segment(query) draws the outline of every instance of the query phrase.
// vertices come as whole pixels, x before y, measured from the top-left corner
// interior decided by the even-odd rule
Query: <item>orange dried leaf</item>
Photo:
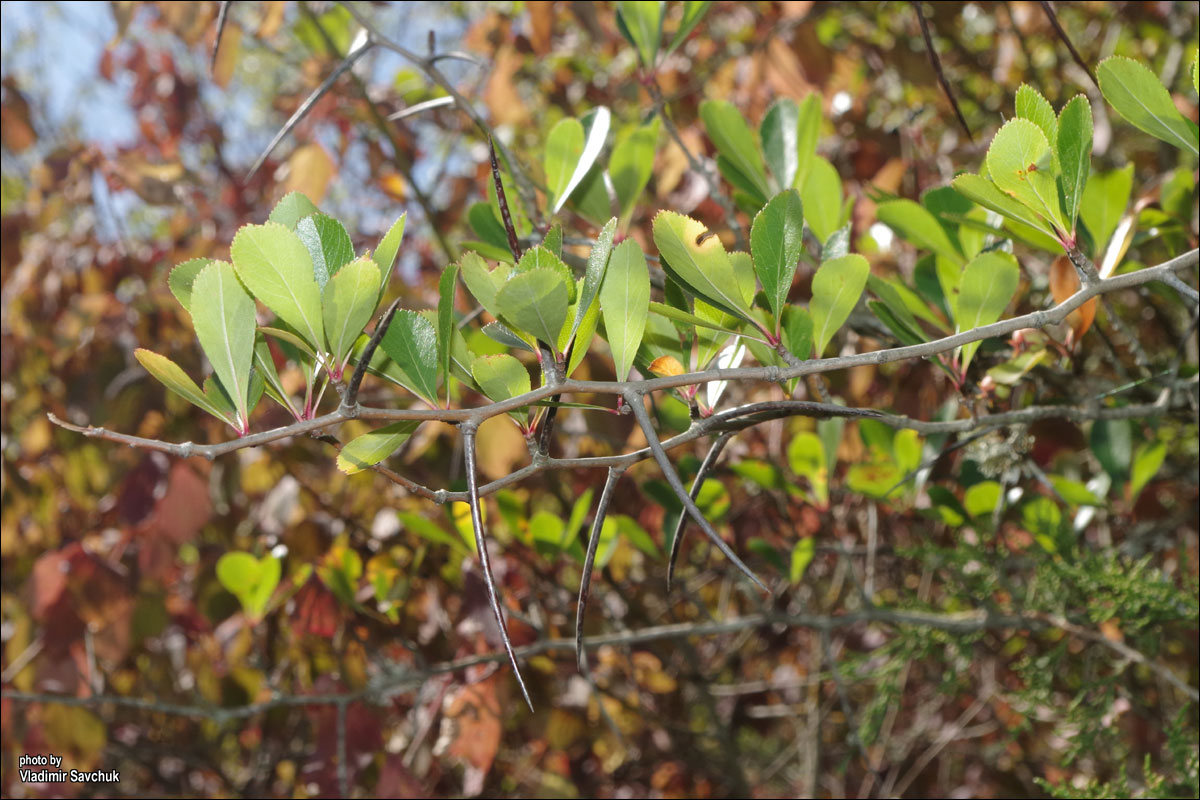
[[[1063,255],[1057,257],[1052,264],[1050,274],[1050,286],[1055,302],[1060,304],[1077,292],[1080,287],[1077,271],[1067,256]],[[1071,330],[1070,343],[1078,342],[1090,327],[1095,317],[1098,302],[1097,298],[1092,298],[1068,315],[1067,322]]]
[[[672,356],[667,355],[655,359],[649,366],[649,370],[658,377],[670,377],[684,374],[685,370],[683,366],[677,359]]]

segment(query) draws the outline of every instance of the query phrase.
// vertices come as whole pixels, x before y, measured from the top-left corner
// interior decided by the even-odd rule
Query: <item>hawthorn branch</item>
[[[736,433],[732,431],[726,431],[719,435],[707,453],[696,474],[689,495],[694,502],[697,498],[706,476],[715,465],[726,446]],[[673,580],[675,568],[681,548],[682,536],[686,529],[687,519],[687,514],[680,514],[672,537],[667,569],[666,587],[669,593]]]
[[[624,471],[624,467],[610,467],[597,509],[590,534],[581,579],[577,608],[575,641],[577,665],[581,674],[588,675],[586,655],[583,645],[583,625],[590,588],[592,574],[600,536],[611,500],[613,491]]]

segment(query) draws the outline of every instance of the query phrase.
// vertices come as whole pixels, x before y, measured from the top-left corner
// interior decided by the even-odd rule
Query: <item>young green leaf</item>
[[[832,164],[822,157],[814,155],[810,162],[807,176],[800,189],[807,224],[820,241],[824,242],[842,225],[843,187],[840,177]]]
[[[337,466],[344,473],[353,474],[377,465],[397,450],[418,428],[420,421],[412,420],[405,420],[388,425],[354,438],[343,447],[337,458]]]
[[[536,269],[546,269],[556,272],[568,286],[568,303],[575,303],[577,290],[575,277],[570,268],[557,256],[542,245],[535,245],[524,252],[520,260],[507,277],[513,276]]]
[[[694,294],[715,306],[744,319],[749,319],[749,307],[743,296],[730,260],[718,236],[708,235],[705,226],[700,222],[675,212],[661,211],[653,219],[653,238],[662,258],[662,266],[667,273]]]
[[[468,209],[468,221],[475,234],[484,241],[470,243],[472,247],[491,259],[511,263],[515,260],[510,249],[506,231],[502,223],[496,216],[494,206],[486,202],[476,202]]]
[[[1010,195],[1000,190],[994,182],[973,173],[965,173],[958,176],[951,181],[953,188],[980,205],[1010,219],[1031,227],[1051,238],[1057,238],[1053,227],[1031,209]]]
[[[1018,88],[1015,98],[1015,109],[1016,117],[1026,119],[1037,125],[1043,132],[1049,144],[1054,148],[1058,135],[1058,122],[1053,107],[1037,89],[1023,83]]]
[[[619,203],[622,227],[627,222],[635,207],[638,199],[645,188],[653,171],[655,152],[660,124],[657,115],[650,122],[631,129],[617,141],[609,161],[608,168]]]
[[[172,269],[168,277],[168,285],[172,293],[184,309],[190,312],[190,307],[193,285],[197,275],[207,266],[211,263],[211,259],[203,258],[197,258],[180,263]]]
[[[610,260],[617,223],[617,218],[612,218],[602,229],[589,255],[582,285],[568,341],[574,337],[582,322],[584,317],[591,309],[603,282]],[[569,288],[574,289],[574,280],[568,279],[571,284]],[[575,302],[575,298],[570,298],[569,302]]]
[[[777,187],[786,188],[792,187],[799,162],[798,125],[799,108],[791,98],[780,98],[771,105],[760,124],[759,134],[766,163]]]
[[[797,167],[791,186],[799,190],[805,186],[815,158],[821,123],[823,119],[822,113],[821,96],[819,92],[812,92],[806,96],[799,106],[797,128]]]
[[[496,301],[496,296],[499,290],[506,282],[512,268],[507,265],[501,265],[493,270],[489,270],[487,262],[476,253],[468,252],[458,261],[463,281],[471,295],[494,317],[500,316]]]
[[[617,380],[625,380],[628,376],[645,330],[648,315],[650,292],[649,273],[644,254],[635,240],[626,239],[612,251],[607,271],[600,289],[600,302],[609,343],[615,364]]]
[[[619,30],[634,47],[644,68],[653,68],[661,41],[662,25],[665,14],[666,4],[660,0],[623,0],[617,3],[617,21]]]
[[[340,221],[326,215],[317,213],[301,219],[295,227],[295,232],[308,250],[313,262],[314,274],[319,287],[323,290],[330,278],[343,266],[354,259],[354,251],[350,237]]]
[[[566,375],[570,376],[582,362],[587,353],[594,338],[599,324],[601,309],[600,303],[593,302],[585,313],[577,330],[572,334],[565,326],[560,335],[559,348],[565,351],[570,346],[571,355],[567,365]],[[567,339],[569,334],[573,339],[573,343]],[[569,310],[569,317],[573,313]]]
[[[1092,237],[1097,261],[1102,257],[1122,217],[1125,213],[1131,197],[1134,165],[1130,163],[1124,167],[1094,174],[1087,182],[1083,191],[1079,214]]]
[[[664,55],[669,55],[682,43],[701,20],[713,4],[712,0],[686,0],[682,17],[678,27]]]
[[[500,322],[493,322],[483,326],[482,331],[487,337],[507,347],[521,349],[530,352],[536,352],[535,348],[527,341]]]
[[[278,223],[291,230],[295,229],[300,220],[312,214],[318,213],[318,208],[301,192],[295,191],[287,194],[276,204],[269,216],[268,221]]]
[[[809,536],[799,540],[794,546],[791,555],[789,571],[789,578],[792,584],[798,584],[803,578],[815,554],[815,539]]]
[[[1093,136],[1093,123],[1090,105],[1086,97],[1077,94],[1062,110],[1058,123],[1057,154],[1061,172],[1061,185],[1066,216],[1070,232],[1074,231],[1085,187],[1089,177]]]
[[[231,396],[237,415],[240,430],[244,432],[248,426],[249,410],[248,406],[249,382],[256,330],[254,301],[241,285],[231,264],[214,260],[198,274],[193,285],[193,293],[200,301],[192,305],[192,317],[197,336],[218,377]]]
[[[333,359],[333,372],[338,373],[344,360],[374,313],[378,301],[379,269],[373,260],[363,257],[352,261],[333,275],[326,285],[322,300],[323,322],[329,342],[329,351]]]
[[[544,165],[548,196],[547,201],[551,208],[551,213],[556,214],[565,202],[573,185],[572,180],[584,149],[584,129],[579,120],[572,118],[561,119],[551,130],[545,144]]]
[[[1131,502],[1136,500],[1142,490],[1157,473],[1164,461],[1167,453],[1167,448],[1165,442],[1157,441],[1146,442],[1139,446],[1133,456],[1128,496]]]
[[[944,228],[928,210],[914,201],[906,199],[899,199],[879,203],[875,214],[880,221],[892,228],[906,240],[918,248],[930,251],[961,266],[966,263],[961,254],[951,241]]]
[[[243,227],[235,236],[231,246],[232,260],[238,276],[250,292],[297,332],[316,350],[324,350],[325,340],[321,312],[321,292],[314,275],[312,261],[308,251],[296,234],[279,224],[270,223]]]
[[[800,432],[793,437],[787,448],[787,456],[788,464],[793,473],[808,480],[816,505],[820,508],[827,508],[829,500],[829,482],[827,462],[824,443],[817,434],[810,432]]]
[[[567,284],[558,272],[545,268],[538,268],[514,276],[498,290],[495,301],[500,314],[511,326],[530,334],[551,346],[557,342],[559,333],[566,319],[569,297]]]
[[[778,320],[785,305],[803,249],[803,209],[799,193],[790,189],[774,197],[753,220],[751,232],[751,249],[754,268],[762,285],[772,312]]]
[[[963,271],[960,282],[955,316],[958,332],[966,331],[998,321],[1018,288],[1020,277],[1020,270],[1015,258],[1007,253],[993,251],[982,253],[970,262]],[[981,342],[973,342],[962,347],[961,368],[965,372]]]
[[[418,312],[402,309],[397,311],[380,344],[384,352],[390,357],[416,393],[431,405],[436,406],[437,388],[437,336],[435,326]]]
[[[1102,94],[1118,113],[1137,128],[1161,140],[1195,155],[1200,155],[1198,127],[1177,109],[1169,93],[1155,74],[1142,64],[1125,57],[1113,56],[1102,62],[1096,71]]]
[[[770,196],[770,190],[756,141],[740,112],[733,104],[723,100],[706,100],[700,104],[700,115],[707,133],[721,156],[729,160],[732,166],[751,183],[755,192],[765,198]]]
[[[1133,449],[1133,426],[1129,420],[1121,419],[1099,420],[1093,423],[1089,439],[1090,447],[1106,473],[1116,482],[1122,482],[1130,473]]]
[[[371,257],[379,268],[380,278],[379,296],[381,300],[392,275],[397,254],[403,239],[406,223],[406,213],[403,213],[393,224],[386,233]]]
[[[258,559],[246,552],[228,552],[221,556],[216,565],[216,574],[221,585],[238,599],[246,616],[253,621],[259,620],[279,583],[282,571],[281,561],[270,553]]]
[[[1046,136],[1038,126],[1026,119],[1013,119],[1006,123],[995,135],[987,153],[986,162],[989,174],[999,189],[1008,193],[1050,222],[1057,232],[1065,232],[1067,228],[1060,209],[1057,182],[1054,175],[1052,152]]]
[[[809,307],[812,317],[816,357],[820,357],[833,336],[849,316],[857,303],[866,284],[871,269],[865,258],[856,253],[822,263],[812,279],[812,300]]]
[[[169,389],[198,407],[226,423],[237,427],[235,423],[217,407],[178,365],[164,356],[146,349],[139,348],[134,351],[135,357],[152,376]]]
[[[494,401],[502,401],[528,393],[531,389],[530,376],[525,366],[518,359],[506,354],[479,356],[472,362],[471,371],[477,383],[487,397]]]
[[[453,264],[446,267],[439,281],[439,300],[437,312],[438,364],[444,381],[448,406],[450,401],[449,391],[453,348],[454,320],[454,303],[459,267]]]
[[[813,323],[812,318],[808,310],[795,306],[788,305],[783,309],[781,338],[784,345],[792,354],[802,359],[807,359],[812,356],[813,334]]]

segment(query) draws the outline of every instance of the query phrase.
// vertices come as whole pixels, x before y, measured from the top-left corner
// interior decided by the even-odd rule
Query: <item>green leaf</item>
[[[421,422],[416,420],[405,420],[388,425],[354,438],[343,447],[337,458],[337,467],[346,474],[354,474],[379,464],[397,450],[416,430]]]
[[[1015,293],[1020,281],[1020,269],[1014,257],[1010,254],[993,251],[980,254],[967,265],[962,274],[956,308],[956,332],[963,332],[998,321]],[[962,347],[961,368],[965,371],[981,342],[973,342]]]
[[[808,174],[800,190],[807,224],[820,241],[825,242],[842,224],[843,189],[840,177],[831,163],[819,156],[812,156]]]
[[[548,194],[547,201],[551,208],[551,214],[557,214],[575,187],[590,167],[590,163],[580,173],[578,167],[582,166],[581,158],[584,151],[585,135],[582,123],[575,118],[566,118],[559,121],[551,130],[545,146],[544,164]]]
[[[675,212],[661,211],[653,219],[653,238],[659,250],[664,271],[694,294],[712,305],[744,319],[749,319],[749,307],[743,296],[731,262],[718,236],[705,236],[706,228],[702,223]]]
[[[392,360],[409,382],[415,393],[432,405],[436,407],[437,385],[437,336],[435,326],[417,311],[399,309],[380,343],[383,350]]]
[[[450,401],[449,391],[453,348],[452,344],[455,326],[454,313],[454,304],[459,266],[451,264],[445,268],[439,280],[439,300],[437,312],[438,364],[443,378],[447,396],[447,408]]]
[[[1055,502],[1048,497],[1038,496],[1023,505],[1021,510],[1023,526],[1046,551],[1052,553],[1059,553],[1062,534],[1062,514]]]
[[[751,249],[754,268],[762,285],[772,312],[779,320],[791,288],[797,266],[803,250],[803,209],[799,193],[794,190],[789,190],[776,195],[754,218],[751,231]]]
[[[900,481],[905,476],[896,464],[885,461],[852,465],[846,472],[845,480],[847,487],[853,491],[878,499],[887,499]]]
[[[1101,259],[1117,227],[1129,204],[1132,188],[1134,165],[1130,163],[1123,167],[1092,175],[1084,188],[1079,213],[1093,239],[1096,261]]]
[[[626,239],[612,251],[605,277],[600,289],[600,302],[608,340],[613,356],[617,380],[625,380],[628,376],[645,330],[649,309],[650,288],[649,273],[644,254],[635,240]]]
[[[951,241],[945,230],[935,217],[925,208],[912,200],[904,199],[896,199],[879,204],[876,213],[878,219],[896,231],[903,238],[918,248],[930,251],[960,266],[965,263],[962,255]]]
[[[771,105],[760,124],[759,134],[766,163],[777,186],[787,188],[793,185],[799,163],[798,124],[799,108],[790,98],[780,98]]]
[[[260,326],[258,330],[293,348],[296,352],[296,360],[299,361],[299,355],[306,356],[309,361],[316,361],[316,355],[311,346],[303,339],[289,329],[266,326]]]
[[[1133,438],[1132,423],[1128,420],[1119,419],[1115,420],[1100,420],[1093,423],[1090,435],[1090,446],[1105,472],[1112,478],[1114,483],[1121,483],[1130,473],[1133,448]]]
[[[799,107],[797,127],[797,167],[791,186],[800,190],[805,186],[815,158],[821,123],[823,119],[820,93],[812,92],[806,96]]]
[[[325,287],[322,299],[323,322],[329,341],[329,351],[333,359],[333,368],[336,373],[374,313],[378,300],[379,270],[375,262],[368,258],[362,257],[351,262],[332,275]]]
[[[1061,497],[1069,504],[1076,505],[1104,506],[1104,501],[1098,497],[1082,482],[1070,479],[1060,475],[1051,474],[1047,476],[1051,484]]]
[[[720,155],[727,159],[736,170],[750,182],[756,192],[763,197],[769,197],[770,190],[755,138],[740,112],[733,104],[723,100],[706,100],[700,104],[700,115],[707,133]]]
[[[403,213],[392,225],[381,240],[372,257],[379,269],[380,275],[379,295],[381,299],[387,287],[394,269],[396,258],[403,239],[406,223],[406,213]]]
[[[986,515],[991,515],[999,505],[1002,488],[1000,483],[989,480],[974,484],[965,491],[963,501],[963,506],[970,516],[977,518]]]
[[[718,320],[709,319],[651,300],[648,305],[649,310],[654,313],[685,325],[691,325],[704,329],[717,331],[729,335],[749,335],[734,328],[723,324]]]
[[[1065,231],[1068,227],[1063,220],[1059,202],[1057,182],[1054,175],[1052,150],[1046,136],[1036,124],[1024,119],[1013,119],[1006,123],[995,135],[986,156],[987,169],[995,185],[1046,219],[1058,231]]]
[[[568,342],[576,335],[585,315],[590,311],[599,292],[609,265],[617,223],[617,218],[612,218],[601,230],[590,252],[584,274],[582,291],[579,296]],[[570,303],[576,300],[571,298]]]
[[[497,260],[512,263],[515,259],[509,248],[507,233],[502,223],[497,217],[493,206],[489,203],[480,201],[472,204],[468,211],[468,221],[474,233],[484,241],[474,245],[485,245],[488,252],[484,253],[488,257]]]
[[[612,516],[616,522],[618,533],[643,553],[652,558],[661,558],[662,554],[649,534],[632,518],[626,515],[620,514]]]
[[[577,288],[574,274],[568,266],[548,249],[540,245],[535,245],[525,251],[520,260],[506,278],[510,278],[518,274],[536,269],[546,269],[556,272],[568,286],[568,303],[576,302]]]
[[[809,307],[812,316],[816,357],[820,357],[833,336],[849,316],[860,298],[870,272],[869,264],[862,255],[853,254],[828,261],[820,265],[812,280],[812,300]]]
[[[192,312],[193,322],[197,336],[218,378],[230,394],[237,413],[238,426],[243,433],[248,427],[249,410],[248,405],[250,375],[256,330],[254,301],[241,285],[231,264],[214,260],[198,274],[193,285],[193,291],[204,300],[194,305]]]
[[[608,168],[619,203],[622,225],[628,220],[653,171],[655,152],[659,132],[660,122],[656,115],[650,122],[631,129],[616,143],[609,161]]]
[[[791,353],[801,359],[807,359],[812,356],[813,334],[813,323],[812,318],[808,310],[795,306],[788,306],[784,308],[782,316],[782,342]]]
[[[499,322],[494,322],[483,326],[482,331],[487,337],[507,347],[522,349],[532,353],[538,352],[527,341]]]
[[[302,192],[289,192],[275,206],[269,216],[268,221],[278,223],[291,230],[295,230],[300,220],[312,214],[318,213],[318,209]]]
[[[1097,70],[1100,89],[1105,98],[1121,116],[1140,130],[1174,146],[1196,155],[1200,155],[1197,125],[1183,116],[1174,104],[1169,93],[1154,73],[1140,63],[1124,57],[1114,56],[1102,61]]]
[[[307,249],[296,234],[279,224],[270,223],[243,227],[235,236],[231,246],[232,259],[239,278],[252,294],[303,337],[317,352],[325,349],[325,340],[321,312],[321,291],[314,276],[312,261]]]
[[[507,281],[512,268],[506,265],[501,265],[490,271],[487,264],[478,254],[469,252],[463,255],[459,262],[463,281],[471,295],[494,317],[501,316],[495,299],[499,290]]]
[[[662,24],[666,8],[666,4],[660,0],[623,0],[617,3],[617,20],[619,30],[634,47],[644,68],[653,68],[661,40]]]
[[[586,355],[595,336],[599,323],[601,311],[601,303],[593,302],[585,313],[570,345],[571,354],[567,366],[566,375],[570,376],[582,362]],[[560,349],[568,348],[567,336],[569,332],[565,327],[560,334]],[[568,317],[572,316],[573,311],[569,308]],[[578,282],[582,285],[582,279]],[[582,296],[582,290],[578,293]]]
[[[789,578],[792,584],[798,584],[803,578],[815,554],[815,539],[809,536],[799,540],[793,547],[790,560]]]
[[[1167,451],[1166,444],[1161,441],[1145,442],[1138,447],[1133,456],[1129,490],[1129,498],[1131,502],[1135,501],[1143,489],[1156,474],[1163,464]]]
[[[907,474],[913,471],[920,465],[923,446],[918,434],[915,430],[905,429],[896,432],[892,444],[892,452],[894,460],[902,473]]]
[[[787,448],[787,458],[789,467],[795,475],[807,479],[817,506],[827,508],[829,500],[829,487],[827,462],[824,444],[817,434],[805,431],[797,434],[793,437]]]
[[[963,173],[952,180],[953,188],[980,205],[1010,219],[1031,227],[1053,239],[1057,238],[1053,227],[1031,209],[999,189],[992,181],[975,174]]]
[[[228,552],[221,556],[216,565],[215,573],[222,586],[239,600],[246,615],[255,622],[260,619],[281,578],[282,568],[280,560],[269,553],[258,559],[246,552]]]
[[[213,260],[205,258],[197,258],[180,263],[172,269],[168,277],[168,285],[172,293],[184,309],[190,312],[190,305],[193,285],[197,275]]]
[[[179,366],[164,356],[146,349],[139,348],[134,351],[135,357],[149,373],[170,390],[226,423],[236,426],[235,422],[224,414],[203,392]]]
[[[407,530],[433,543],[447,546],[464,555],[470,554],[474,551],[465,544],[462,538],[453,536],[431,521],[417,513],[400,511],[397,515],[403,527]]]
[[[901,292],[901,288],[907,289],[895,281],[874,275],[869,275],[867,284],[870,291],[879,298],[896,319],[914,334],[920,335],[921,329],[912,310],[909,306]]]
[[[674,51],[682,43],[701,20],[713,4],[712,0],[686,0],[682,17],[679,25],[665,53],[667,55]]]
[[[502,401],[528,393],[531,389],[529,374],[524,365],[518,359],[506,354],[479,356],[472,363],[471,368],[472,374],[484,394],[494,401]]]
[[[538,268],[514,276],[498,290],[495,301],[500,314],[508,324],[535,337],[551,347],[557,342],[559,333],[566,319],[569,297],[567,284],[558,272],[545,268]]]
[[[323,291],[328,281],[340,268],[354,259],[353,246],[349,235],[339,221],[326,215],[317,213],[301,219],[294,230],[308,250],[314,267],[314,276]]]
[[[1054,147],[1058,137],[1059,124],[1052,106],[1039,91],[1027,84],[1022,83],[1018,88],[1015,98],[1015,109],[1016,117],[1028,120],[1037,125],[1043,132],[1048,143]]]
[[[254,354],[254,364],[256,373],[262,376],[267,394],[286,408],[295,417],[300,418],[298,414],[280,380],[268,342],[261,337],[256,343]]]
[[[1058,123],[1057,153],[1061,172],[1061,180],[1064,204],[1069,230],[1074,231],[1083,194],[1089,177],[1093,136],[1093,123],[1090,105],[1086,97],[1077,94],[1062,110]]]

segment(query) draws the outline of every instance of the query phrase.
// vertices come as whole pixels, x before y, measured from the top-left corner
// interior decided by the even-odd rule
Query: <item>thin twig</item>
[[[1040,0],[1040,5],[1060,38],[1065,43],[1077,65],[1081,67],[1091,79],[1094,85],[1099,86],[1096,76],[1091,68],[1084,60],[1075,47],[1059,21],[1053,8],[1047,0]]]
[[[342,401],[342,407],[348,411],[352,411],[358,407],[358,393],[363,378],[368,368],[376,350],[389,327],[399,306],[400,299],[396,298],[390,305],[376,327],[372,335],[361,354]]]
[[[223,0],[219,5],[218,14],[216,22],[216,33],[213,47],[210,59],[210,74],[215,72],[217,58],[228,18],[228,13],[229,9],[232,4],[232,0]]]

